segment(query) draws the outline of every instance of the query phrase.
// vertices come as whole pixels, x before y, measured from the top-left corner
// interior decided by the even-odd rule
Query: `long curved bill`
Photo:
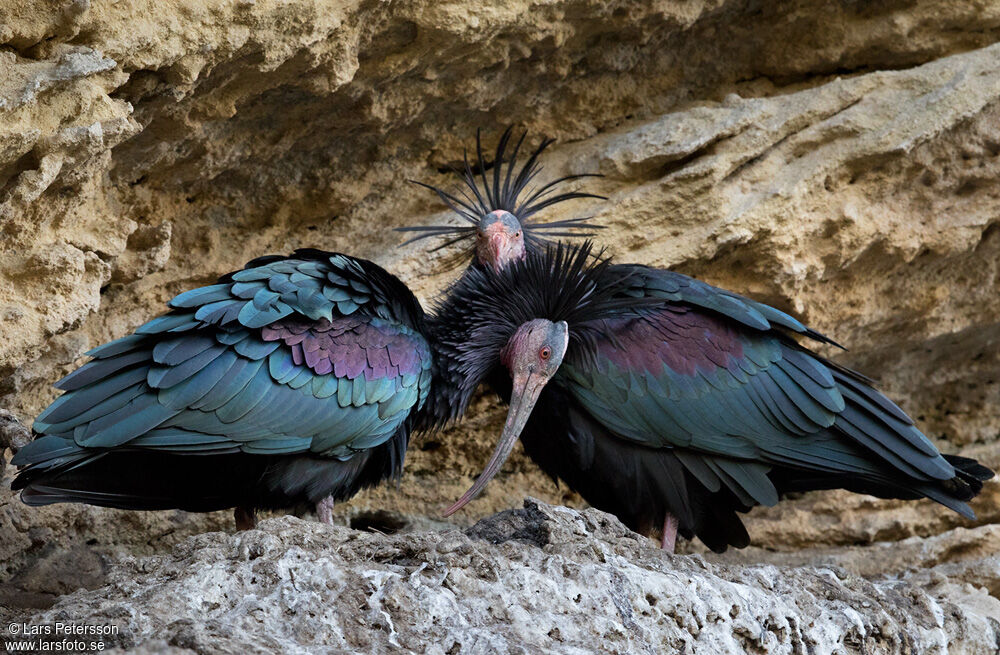
[[[541,376],[530,375],[521,380],[515,379],[510,406],[500,440],[491,458],[482,472],[475,482],[458,501],[443,512],[445,517],[452,515],[477,496],[497,473],[510,454],[522,431],[547,380]]]

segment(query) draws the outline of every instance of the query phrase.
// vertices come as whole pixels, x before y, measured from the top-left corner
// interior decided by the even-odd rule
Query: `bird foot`
[[[239,506],[234,509],[234,515],[237,531],[249,530],[255,528],[257,523],[256,519],[255,510],[253,507],[245,507]]]
[[[678,526],[678,519],[670,513],[666,513],[664,521],[661,542],[661,549],[672,554],[675,552],[676,539]]]
[[[318,521],[328,525],[333,525],[333,509],[335,502],[332,496],[328,496],[316,503],[316,512]]]

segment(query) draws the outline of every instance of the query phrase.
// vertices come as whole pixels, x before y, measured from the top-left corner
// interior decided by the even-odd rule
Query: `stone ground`
[[[864,579],[835,564],[805,568],[708,562],[699,555],[668,555],[603,512],[551,506],[529,498],[522,509],[500,512],[465,530],[422,531],[386,536],[284,517],[263,521],[258,529],[236,534],[212,532],[187,539],[166,555],[120,559],[105,587],[68,594],[54,607],[30,618],[35,626],[69,622],[120,628],[104,642],[126,653],[263,653],[376,652],[451,653],[716,653],[991,653],[1000,647],[1000,600],[975,587],[985,566],[967,562],[941,567],[922,549],[906,548],[928,569],[889,578]],[[1000,582],[993,554],[991,584]]]

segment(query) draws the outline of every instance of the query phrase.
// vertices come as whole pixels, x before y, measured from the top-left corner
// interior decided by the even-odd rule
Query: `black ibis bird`
[[[399,280],[371,262],[341,254],[300,249],[291,255],[259,258],[214,284],[182,293],[169,302],[171,311],[137,328],[134,333],[91,350],[91,360],[55,385],[65,392],[38,417],[33,428],[40,435],[12,458],[21,471],[12,486],[29,506],[71,501],[133,510],[178,509],[206,512],[235,506],[238,528],[253,526],[255,510],[316,502],[319,518],[329,523],[331,503],[401,473],[410,429],[419,419],[431,390],[433,357],[423,310],[410,290]]]
[[[478,204],[462,203],[452,194],[441,196],[474,224],[451,239],[476,237],[475,261],[442,299],[432,320],[445,403],[434,410],[439,422],[462,414],[476,388],[484,382],[511,405],[497,450],[472,488],[446,512],[451,515],[479,493],[499,469],[520,436],[526,452],[551,478],[564,481],[591,505],[614,514],[634,530],[649,533],[662,527],[662,546],[673,550],[675,536],[698,537],[713,550],[748,546],[749,537],[738,514],[758,504],[773,505],[786,492],[838,488],[885,497],[909,499],[929,497],[969,518],[973,516],[967,504],[993,472],[968,458],[940,454],[906,414],[873,387],[869,379],[808,351],[793,336],[833,343],[782,311],[671,271],[592,259],[591,246],[533,248],[529,225],[515,215],[534,157],[508,186],[515,157],[504,162],[505,133],[495,159],[492,188],[483,176],[481,190],[467,167],[464,178]],[[444,226],[427,235],[445,234]]]

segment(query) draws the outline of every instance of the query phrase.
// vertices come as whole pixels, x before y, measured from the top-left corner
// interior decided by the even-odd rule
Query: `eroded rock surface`
[[[50,384],[78,364],[87,348],[123,335],[161,310],[169,297],[263,254],[315,246],[371,258],[401,276],[426,303],[454,276],[447,250],[429,258],[418,244],[402,248],[389,227],[451,220],[433,197],[405,180],[443,184],[480,126],[489,141],[510,123],[560,140],[545,157],[546,175],[600,171],[586,186],[610,199],[553,207],[552,219],[593,213],[608,227],[600,236],[618,259],[672,267],[791,310],[851,349],[825,353],[874,377],[942,448],[1000,466],[1000,16],[998,3],[931,0],[884,2],[558,0],[542,4],[415,1],[394,3],[323,0],[72,2],[0,0],[0,408],[0,448],[25,436],[12,417],[26,424],[56,395]],[[83,507],[27,508],[0,490],[0,602],[15,609],[47,606],[75,586],[100,587],[117,557],[167,552],[192,534],[232,526],[227,514],[129,513]],[[750,513],[747,524],[757,547],[740,557],[793,564],[860,561],[876,551],[886,570],[912,569],[892,543],[939,535],[971,545],[983,530],[928,502],[905,503],[823,492]],[[464,491],[492,448],[502,412],[484,397],[461,426],[414,442],[402,486],[369,491],[339,510],[340,522],[394,531],[437,526],[435,511]],[[487,493],[455,520],[459,525],[519,503],[527,494],[580,507],[580,499],[546,479],[517,452]],[[980,526],[1000,521],[1000,484],[993,482],[975,504]],[[956,546],[931,563],[941,575],[966,548]]]
[[[578,511],[527,500],[523,508],[490,516],[466,531],[420,532],[387,537],[283,517],[263,522],[258,529],[234,535],[211,533],[187,539],[165,556],[122,560],[115,565],[107,587],[68,595],[52,609],[31,619],[38,625],[62,621],[121,627],[107,642],[123,648],[169,653],[179,648],[198,652],[285,653],[314,652],[330,648],[351,652],[478,653],[624,653],[699,652],[715,654],[833,652],[989,653],[1000,646],[1000,601],[983,593],[960,597],[941,595],[933,580],[863,579],[836,568],[790,569],[769,565],[744,566],[707,563],[698,556],[668,556],[609,516],[595,510]]]

